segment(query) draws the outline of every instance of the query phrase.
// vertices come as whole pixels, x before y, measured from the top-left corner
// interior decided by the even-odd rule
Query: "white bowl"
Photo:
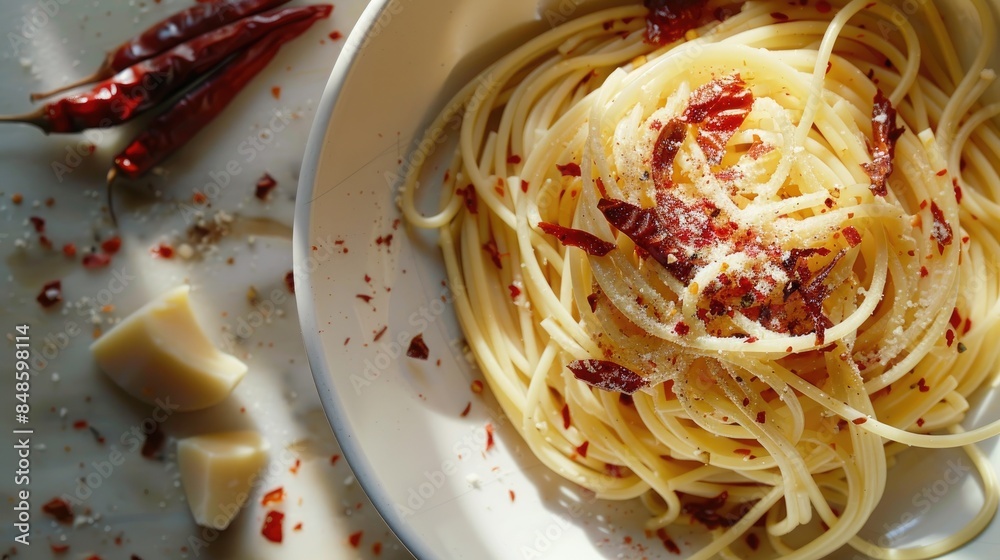
[[[298,304],[309,358],[322,402],[353,470],[384,518],[413,554],[422,559],[638,557],[643,546],[650,557],[669,556],[658,539],[643,536],[644,508],[636,502],[615,503],[598,500],[547,470],[527,449],[491,397],[470,392],[470,383],[481,376],[460,350],[461,333],[446,297],[443,267],[431,233],[414,232],[399,224],[393,189],[420,130],[467,80],[513,45],[548,28],[550,22],[586,13],[596,3],[583,0],[512,0],[501,3],[466,0],[375,0],[365,11],[335,67],[319,107],[303,165],[295,224],[294,250]],[[947,475],[948,464],[965,457],[960,451],[912,454],[905,469],[894,469],[883,503],[862,535],[875,541],[890,530],[894,546],[932,542],[961,526],[981,504],[976,476],[963,476],[938,496],[935,483]],[[1000,543],[1000,526],[994,524],[973,544],[951,555],[955,558],[981,557]],[[410,338],[421,332],[431,351],[426,363],[404,357]],[[697,538],[671,529],[671,534],[687,551]],[[496,447],[486,453],[486,423],[495,427]],[[930,488],[934,499],[926,509],[919,495]],[[847,548],[836,557],[861,558]],[[372,340],[385,325],[388,329],[377,343]],[[473,407],[466,417],[460,415],[470,401]],[[972,419],[996,417],[988,411]],[[368,303],[356,295],[374,296]],[[983,446],[993,453],[994,441]]]

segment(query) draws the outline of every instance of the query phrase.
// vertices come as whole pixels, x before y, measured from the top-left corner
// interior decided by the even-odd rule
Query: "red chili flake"
[[[192,195],[192,202],[196,204],[204,204],[207,200],[207,196],[199,191],[195,191]]]
[[[918,418],[916,422],[918,426],[919,427],[923,427],[925,423],[925,420],[922,418]]]
[[[963,197],[963,192],[959,184],[957,179],[953,179],[953,184],[954,192],[957,203],[961,204]]]
[[[773,12],[770,14],[773,19],[783,22],[789,20],[789,16],[783,13],[779,12]]]
[[[752,451],[749,449],[739,448],[741,449],[736,449],[735,448],[734,453],[738,455],[747,456],[751,455]]]
[[[513,165],[520,164],[522,160],[520,156],[518,155],[510,155],[507,159],[507,163]]]
[[[576,378],[594,387],[607,391],[631,394],[648,385],[648,381],[630,369],[610,361],[598,360],[575,360],[567,365]]]
[[[745,120],[753,104],[753,95],[739,75],[735,74],[714,80],[696,89],[691,95],[689,105],[682,117],[687,123],[700,124],[697,141],[711,164],[718,165],[724,157],[726,145]]]
[[[925,277],[929,275],[929,272],[926,266],[922,266],[920,270],[920,274],[921,278]]]
[[[892,106],[890,101],[879,88],[875,95],[872,113],[873,137],[873,144],[870,150],[873,162],[861,164],[871,179],[870,189],[875,196],[887,196],[886,181],[891,174],[893,169],[892,161],[894,156],[895,146],[898,139],[905,131],[905,127],[898,127],[896,123],[896,110]]]
[[[494,431],[493,426],[490,422],[485,425],[485,430],[487,438],[485,448],[486,451],[489,451],[494,445]]]
[[[331,465],[335,465],[339,460],[342,456],[339,454],[335,454],[331,456],[330,461]]]
[[[84,256],[82,260],[83,266],[88,269],[95,269],[104,267],[110,265],[111,259],[109,255],[101,253],[92,253]]]
[[[605,256],[612,250],[616,248],[615,244],[601,239],[590,233],[580,230],[561,226],[545,222],[539,222],[537,227],[547,234],[556,237],[563,245],[580,248],[589,254],[595,256]]]
[[[563,420],[564,429],[568,430],[571,425],[571,413],[568,404],[564,404],[561,412]]]
[[[266,514],[261,531],[261,534],[268,540],[272,542],[279,543],[283,542],[283,524],[284,514],[280,512],[271,510]]]
[[[521,188],[522,192],[527,193],[529,189],[529,182],[523,179],[521,181]]]
[[[664,528],[659,528],[656,532],[657,537],[659,537],[665,548],[672,554],[676,555],[680,555],[681,551],[677,544],[675,543]]]
[[[487,252],[491,259],[493,263],[498,269],[502,269],[503,267],[501,259],[501,255],[494,239],[491,239],[481,247]]]
[[[827,13],[831,11],[831,4],[826,0],[820,0],[815,4],[816,10],[820,13]]]
[[[511,283],[508,287],[512,299],[516,299],[521,294],[521,290],[516,285],[512,284]]]
[[[429,350],[423,338],[422,334],[418,334],[412,338],[406,353],[407,356],[414,359],[427,360],[429,355]]]
[[[867,422],[868,419],[865,417],[860,417],[853,420],[852,421],[853,424],[857,425],[861,425]]]
[[[621,466],[614,464],[605,464],[605,471],[607,475],[616,478],[624,478],[625,474]]]
[[[364,294],[358,294],[357,293],[356,298],[360,299],[366,303],[369,303],[373,298],[372,296]]]
[[[279,503],[284,500],[285,494],[283,487],[279,487],[266,493],[263,497],[261,501],[261,506],[267,506],[273,503]]]
[[[56,280],[46,283],[35,300],[44,308],[48,308],[62,301],[61,280]]]
[[[393,234],[389,234],[385,236],[379,236],[376,240],[376,245],[383,245],[390,246],[393,239]]]
[[[75,257],[77,250],[76,246],[72,243],[67,243],[62,247],[62,251],[65,256],[71,258]]]
[[[754,551],[758,550],[760,543],[760,539],[756,533],[748,533],[745,539],[747,545],[750,549]]]
[[[599,293],[593,293],[587,296],[587,300],[589,305],[592,312],[596,312],[597,305],[600,297]]]
[[[53,242],[45,235],[39,235],[39,243],[44,249],[51,250],[53,247]]]
[[[690,330],[690,328],[687,324],[682,321],[675,324],[674,331],[678,336],[684,336],[688,334]]]
[[[120,237],[116,235],[102,242],[101,247],[103,252],[109,255],[117,253],[120,249],[122,242]]]
[[[475,380],[470,384],[470,389],[473,393],[477,394],[481,394],[484,389],[484,383],[480,380]]]
[[[303,526],[303,524],[302,522],[298,522],[293,528],[294,531],[301,531]]]
[[[72,524],[75,517],[71,510],[70,505],[60,498],[54,498],[42,506],[42,511],[46,514],[52,517],[62,524]]]
[[[255,197],[261,200],[266,200],[269,194],[277,185],[277,183],[275,179],[267,173],[265,172],[257,182],[255,188]]]
[[[42,217],[32,216],[28,218],[37,233],[42,233],[45,229],[45,221]]]
[[[50,547],[51,551],[55,554],[60,554],[64,553],[68,551],[70,547],[66,544],[59,544],[50,542]]]
[[[85,420],[78,420],[73,423],[73,428],[79,430],[86,429],[89,425],[87,421]]]
[[[931,211],[933,218],[933,225],[931,234],[931,238],[938,243],[939,252],[943,254],[944,246],[952,244],[953,238],[953,232],[951,227],[945,219],[942,211],[936,204],[936,202],[931,202]]]
[[[687,134],[687,126],[682,120],[672,119],[660,132],[654,145],[651,163],[652,178],[655,186],[659,189],[666,189],[672,187],[673,166],[676,156]]]
[[[286,287],[290,293],[295,294],[294,275],[293,271],[288,271],[285,276],[284,280]]]
[[[281,93],[281,87],[279,86],[273,86],[271,89],[271,93],[274,98],[276,99],[280,99]]]
[[[387,330],[387,325],[383,326],[380,330],[376,332],[374,336],[373,341],[378,342],[376,341],[380,340]]]
[[[379,556],[382,550],[382,546],[381,542],[375,542],[372,546],[372,550],[374,555]]]
[[[707,0],[644,0],[644,4],[648,11],[646,18],[646,41],[654,44],[663,45],[674,42],[681,38],[690,30],[697,27],[702,18]]]
[[[581,458],[586,458],[589,446],[589,441],[584,441],[580,446],[576,447],[576,452]]]
[[[461,188],[456,190],[456,193],[464,197],[465,205],[468,212],[472,214],[478,214],[478,205],[475,187],[471,184],[463,189]]]
[[[964,325],[962,333],[964,335],[968,333],[971,329],[972,327],[972,323],[971,319],[967,318]]]
[[[513,490],[509,490],[508,492],[510,500],[513,503],[515,501],[516,497],[515,493]]]
[[[842,231],[845,239],[852,248],[857,246],[861,243],[862,239],[860,234],[857,229],[853,226],[848,226],[842,229]]]
[[[954,329],[958,329],[961,325],[962,321],[959,311],[956,307],[950,317],[949,322]]]
[[[571,162],[563,165],[557,164],[556,166],[561,175],[566,176],[573,176],[578,177],[582,175],[582,171],[580,165],[574,162]]]
[[[950,347],[954,344],[955,340],[955,333],[953,330],[949,329],[946,333],[946,338],[947,346]]]
[[[460,417],[466,417],[470,412],[472,403],[470,402],[472,401],[468,402],[466,406],[460,414]]]
[[[764,411],[759,411],[756,415],[756,422],[759,423],[764,424],[766,421],[766,412]]]
[[[358,548],[362,539],[363,531],[358,531],[349,535],[349,541],[350,545],[354,548]]]
[[[296,458],[295,462],[291,468],[289,468],[289,472],[293,474],[297,474],[301,466],[301,459]]]
[[[141,449],[141,455],[146,458],[151,459],[157,458],[166,441],[166,437],[164,433],[160,428],[160,424],[156,423],[152,431],[148,434],[147,434]]]
[[[159,244],[158,246],[152,248],[150,251],[153,256],[159,258],[167,259],[171,259],[174,254],[174,249],[168,245],[163,244]]]
[[[339,30],[335,30],[328,34],[329,38],[334,41],[341,39],[343,36],[342,32],[338,31]]]

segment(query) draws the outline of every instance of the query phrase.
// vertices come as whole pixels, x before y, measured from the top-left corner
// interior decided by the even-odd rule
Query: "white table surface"
[[[291,229],[296,184],[307,134],[327,78],[344,41],[327,38],[334,29],[347,36],[367,0],[336,0],[334,14],[284,49],[218,119],[162,166],[161,173],[115,190],[122,248],[107,268],[87,271],[79,261],[87,248],[116,233],[102,211],[104,176],[113,157],[142,126],[142,122],[89,135],[46,135],[27,125],[4,124],[0,129],[0,327],[4,340],[0,354],[0,519],[0,556],[19,558],[193,558],[409,558],[355,482],[323,413],[304,354],[293,296],[285,290],[284,275],[292,268]],[[160,427],[169,438],[159,461],[142,457],[133,430],[140,430],[155,410],[129,397],[100,372],[87,350],[97,328],[105,330],[156,295],[183,282],[191,285],[199,319],[213,340],[247,362],[250,372],[227,401],[202,413],[172,413]],[[83,75],[96,68],[106,50],[167,15],[191,4],[193,0],[5,0],[0,6],[0,114],[30,111],[28,94]],[[180,486],[175,453],[176,438],[236,428],[258,428],[271,443],[271,466],[233,526],[217,537],[194,524]],[[188,238],[196,189],[210,196],[203,215],[210,221],[221,211],[234,217],[229,233],[194,260],[153,258],[149,250],[161,242],[177,247]],[[29,424],[16,424],[13,374],[15,325],[29,324],[34,367],[31,379]],[[30,490],[30,547],[14,543],[15,495]],[[16,485],[15,429],[30,428],[30,484]],[[45,501],[64,494],[76,498],[74,525],[59,524],[40,510]],[[260,533],[268,509],[285,512],[283,544],[270,543]],[[61,279],[65,302],[46,311],[34,300],[45,282]],[[267,203],[253,197],[255,183],[266,170],[279,182]],[[28,219],[41,216],[55,249],[45,251]],[[263,493],[284,487],[284,502],[261,506]],[[59,249],[68,242],[79,248],[75,259],[66,258]],[[49,543],[69,545],[69,552],[55,556]],[[246,297],[251,286],[260,294],[256,307]],[[349,536],[361,531],[360,543],[353,548]],[[11,202],[16,192],[24,197],[20,205]]]

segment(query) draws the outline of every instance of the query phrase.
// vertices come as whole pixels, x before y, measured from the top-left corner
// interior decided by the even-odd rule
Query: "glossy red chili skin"
[[[132,179],[138,178],[186,143],[224,109],[253,78],[273,59],[282,44],[297,37],[316,21],[330,13],[330,5],[326,11],[315,11],[313,17],[288,24],[277,29],[239,54],[214,75],[194,88],[165,112],[161,114],[115,158],[114,163],[117,170]]]
[[[230,0],[198,3],[171,16],[157,23],[135,37],[122,44],[108,55],[107,65],[113,72],[118,72],[187,41],[248,16],[283,5],[290,0]]]
[[[112,126],[125,122],[174,95],[242,49],[267,37],[281,28],[295,22],[327,16],[333,8],[329,5],[318,5],[275,10],[242,19],[181,44],[155,57],[129,67],[85,93],[66,97],[45,106],[45,128],[47,132],[65,133]]]

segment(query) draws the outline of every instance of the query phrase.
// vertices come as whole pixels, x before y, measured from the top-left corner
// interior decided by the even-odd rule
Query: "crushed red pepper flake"
[[[931,202],[931,212],[933,219],[933,224],[930,238],[938,243],[939,253],[943,254],[944,247],[951,244],[953,240],[953,231],[950,225],[945,219],[943,212],[937,205],[936,202]]]
[[[43,233],[45,230],[45,226],[46,222],[43,218],[36,216],[30,216],[29,220],[32,225],[34,229],[37,233]]]
[[[513,284],[508,285],[508,287],[511,297],[511,298],[516,300],[521,294],[521,291],[519,287]]]
[[[174,250],[171,246],[164,244],[160,244],[150,249],[150,252],[155,258],[170,259],[174,256]]]
[[[147,433],[141,449],[141,455],[148,459],[153,459],[158,457],[166,441],[166,435],[161,429],[160,424],[156,423],[150,433]]]
[[[83,266],[88,269],[94,269],[106,267],[110,264],[112,258],[108,255],[103,253],[91,253],[84,256],[82,260]]]
[[[72,524],[75,518],[69,504],[60,498],[54,498],[42,506],[42,512],[52,517],[58,522],[64,524]]]
[[[564,405],[561,411],[563,422],[564,429],[567,430],[571,427],[571,412],[569,408],[568,404],[564,404]]]
[[[381,542],[375,542],[372,546],[372,550],[373,554],[377,556],[380,555],[380,554],[382,550],[382,546]]]
[[[688,31],[697,27],[703,18],[707,0],[644,0],[644,5],[647,9],[645,37],[646,42],[661,45],[665,45],[681,39]]]
[[[369,303],[373,298],[374,297],[369,295],[363,294],[357,294],[355,298],[360,299],[366,303]]]
[[[460,414],[460,417],[467,417],[471,410],[471,409],[472,404],[470,400]]]
[[[749,548],[753,551],[757,551],[760,545],[760,539],[756,533],[750,533],[746,534],[745,540]]]
[[[40,292],[36,297],[36,301],[44,308],[48,308],[57,304],[63,300],[61,284],[61,280],[55,280],[47,283],[43,286]]]
[[[494,429],[492,423],[486,423],[485,428],[486,438],[485,451],[489,451],[490,449],[494,447]]]
[[[664,528],[659,528],[656,532],[657,537],[659,538],[668,552],[675,555],[680,555],[681,551],[678,545],[672,539]]]
[[[516,496],[514,490],[508,490],[508,494],[511,502],[515,502]]]
[[[521,181],[521,191],[525,193],[527,193],[529,189],[529,182],[523,179]]]
[[[294,275],[294,271],[289,271],[285,274],[284,279],[285,285],[289,292],[293,294],[295,293]]]
[[[860,417],[853,420],[852,421],[853,424],[857,425],[861,425],[867,422],[868,419],[865,417]]]
[[[471,214],[478,214],[478,201],[476,191],[474,185],[470,184],[466,186],[468,187],[456,189],[456,193],[463,197],[467,211]]]
[[[62,250],[63,254],[67,257],[72,258],[76,256],[77,250],[75,244],[71,243],[67,243],[63,245]]]
[[[565,164],[556,164],[556,166],[561,175],[566,176],[572,176],[579,177],[582,175],[582,171],[580,165],[574,162],[570,162]]]
[[[588,232],[576,229],[564,227],[559,225],[545,222],[539,222],[537,227],[547,234],[556,237],[563,245],[580,248],[590,255],[602,257],[606,255],[617,247],[614,243],[603,240]]]
[[[281,543],[283,540],[283,525],[284,513],[272,510],[267,513],[262,526],[261,533],[267,540],[276,543]]]
[[[481,247],[486,251],[494,265],[499,269],[503,268],[501,257],[496,241],[491,239]]]
[[[946,342],[948,347],[950,347],[954,344],[955,340],[955,336],[956,336],[954,331],[950,329],[948,329],[946,333]]]
[[[331,465],[335,465],[339,460],[342,456],[339,454],[332,454],[330,460]]]
[[[778,21],[784,22],[789,20],[789,16],[781,12],[773,12],[770,14],[772,18]]]
[[[477,379],[472,382],[470,386],[471,391],[476,394],[481,394],[484,389],[484,385],[482,381]]]
[[[363,531],[357,531],[349,535],[349,541],[350,545],[354,548],[358,548],[361,542],[363,534]]]
[[[268,492],[262,497],[261,504],[263,506],[267,506],[273,503],[279,503],[283,501],[285,496],[285,492],[282,486]]]
[[[277,182],[270,174],[265,172],[258,180],[255,186],[254,196],[260,200],[266,200],[273,189],[277,186]]]
[[[875,196],[887,196],[887,190],[886,181],[893,171],[893,160],[896,142],[905,131],[904,127],[896,126],[896,109],[892,107],[891,101],[885,96],[881,89],[877,89],[872,110],[873,142],[869,150],[873,162],[861,164],[871,180],[870,189]]]
[[[648,381],[633,371],[623,366],[613,362],[602,360],[575,360],[567,365],[576,378],[596,388],[612,392],[631,394],[648,385]]]
[[[429,355],[429,349],[423,338],[422,333],[413,337],[406,352],[406,355],[411,358],[423,360],[427,360]]]
[[[764,424],[766,421],[766,412],[764,411],[759,411],[756,415],[756,422],[759,423]]]
[[[122,244],[122,241],[120,237],[116,235],[106,240],[101,243],[101,248],[103,252],[109,255],[113,255],[119,251]]]
[[[513,165],[520,164],[522,160],[520,156],[515,154],[513,154],[507,157],[507,163]]]
[[[50,542],[50,547],[51,551],[55,554],[60,554],[64,553],[68,551],[70,547],[68,544],[62,543],[54,543]]]
[[[862,241],[861,235],[858,231],[854,226],[847,226],[841,230],[843,234],[845,239],[852,248],[858,246]]]
[[[580,457],[585,458],[587,457],[587,453],[589,448],[589,441],[584,441],[580,446],[576,447],[576,452]]]

